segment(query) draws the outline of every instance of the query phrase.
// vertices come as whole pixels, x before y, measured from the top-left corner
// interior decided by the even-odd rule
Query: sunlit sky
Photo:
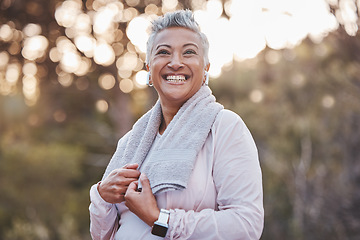
[[[210,44],[209,56],[211,64],[210,75],[214,78],[221,76],[221,70],[224,65],[232,64],[233,60],[242,60],[253,58],[267,46],[273,49],[291,48],[297,45],[308,36],[316,42],[320,42],[329,32],[335,30],[338,26],[338,22],[330,11],[328,4],[323,0],[235,0],[227,1],[224,8],[220,0],[194,0],[193,5],[195,17],[204,33],[208,36]],[[129,22],[126,32],[127,36],[136,48],[136,53],[127,52],[117,59],[117,63],[120,77],[127,78],[131,76],[131,71],[135,70],[142,76],[143,59],[140,55],[146,51],[146,44],[150,22],[155,18],[160,11],[165,12],[175,10],[179,5],[178,0],[162,0],[162,10],[154,4],[148,4],[144,14],[140,14],[133,8],[125,8],[121,2],[110,1],[90,15],[80,13],[80,6],[72,1],[66,1],[56,12],[56,18],[59,24],[66,27],[69,31],[68,36],[74,38],[76,47],[88,57],[93,57],[97,64],[108,65],[114,62],[117,54],[111,46],[112,40],[107,39],[107,33],[115,31],[113,22]],[[350,34],[354,35],[357,29],[355,14],[351,11],[353,2],[344,0],[345,7],[344,22],[350,22],[345,26]],[[63,52],[62,63],[64,68],[75,68],[79,64],[71,61],[81,62],[71,54],[67,59],[67,46]],[[137,0],[129,0],[126,4],[135,6],[140,2]],[[92,15],[95,36],[91,36],[91,20]],[[137,84],[144,85],[144,78],[137,77]],[[224,9],[229,18],[221,16]],[[124,51],[124,45],[119,50]]]
[[[224,9],[229,18],[222,17],[223,7],[221,1],[217,0],[210,0],[210,1],[202,3],[201,8],[194,12],[196,19],[200,25],[203,32],[208,36],[210,44],[210,49],[209,56],[211,64],[210,73],[211,77],[216,77],[220,76],[222,67],[227,64],[231,64],[235,60],[242,60],[253,58],[264,49],[266,45],[273,49],[291,48],[299,44],[302,40],[308,36],[312,38],[315,42],[319,42],[327,33],[336,29],[338,24],[325,1],[321,0],[266,0],[258,1],[234,0],[226,2]],[[133,44],[135,44],[141,51],[145,51],[146,43],[146,30],[152,17],[144,14],[135,18],[130,22],[127,30],[127,34]],[[176,2],[176,0],[171,0],[168,2]]]
[[[6,42],[13,42],[7,51],[0,52],[0,68],[6,68],[3,74],[0,74],[0,93],[5,95],[11,92],[18,80],[22,77],[24,95],[27,99],[29,105],[34,104],[39,95],[38,84],[40,70],[35,62],[48,54],[52,61],[59,64],[57,71],[59,83],[65,87],[72,85],[74,80],[74,76],[85,76],[90,70],[92,66],[91,57],[97,65],[108,66],[115,63],[118,73],[114,76],[105,72],[98,80],[99,86],[105,90],[109,90],[117,84],[121,91],[128,93],[135,88],[145,88],[146,73],[144,67],[146,43],[148,36],[148,29],[152,20],[160,14],[181,8],[181,4],[176,0],[144,0],[147,4],[144,13],[139,13],[135,7],[140,4],[140,0],[126,0],[126,6],[122,1],[110,0],[99,0],[87,1],[84,9],[83,1],[75,0],[66,0],[57,6],[55,16],[58,25],[65,28],[65,36],[59,37],[56,41],[56,46],[49,49],[48,39],[42,35],[42,30],[39,24],[29,23],[24,29],[16,30],[13,25],[7,23],[0,25],[0,40]],[[254,58],[267,46],[275,50],[294,47],[298,45],[308,36],[317,44],[330,32],[338,29],[338,22],[344,25],[345,29],[349,35],[356,35],[358,28],[357,23],[356,3],[360,9],[360,1],[344,0],[339,1],[329,0],[232,0],[226,1],[224,8],[221,0],[195,0],[191,2],[195,17],[199,24],[201,29],[208,37],[210,44],[209,57],[211,65],[209,73],[213,79],[219,77],[224,66],[231,66],[234,62]],[[26,61],[22,64],[10,61],[11,55],[20,52]],[[335,6],[339,4],[340,10],[336,11],[337,20],[330,12],[328,2]],[[101,111],[107,111],[107,105],[102,100],[97,103],[97,108]],[[75,83],[78,88],[85,89],[89,84],[82,80]],[[121,41],[125,35],[132,41],[124,46]],[[118,24],[127,24],[126,32],[121,31]],[[19,38],[23,43],[23,47],[19,45]],[[223,16],[224,11],[229,18]]]

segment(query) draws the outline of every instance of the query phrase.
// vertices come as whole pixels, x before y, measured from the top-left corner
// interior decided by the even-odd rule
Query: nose
[[[184,65],[183,64],[182,58],[180,54],[173,54],[171,59],[170,60],[169,64],[168,62],[168,67],[175,71],[180,69],[183,68]]]

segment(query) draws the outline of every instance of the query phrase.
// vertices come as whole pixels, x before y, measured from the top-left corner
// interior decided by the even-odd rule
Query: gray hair
[[[160,17],[152,22],[152,26],[151,31],[149,38],[147,42],[147,46],[146,63],[149,64],[150,56],[153,48],[154,40],[157,34],[161,31],[167,28],[174,27],[181,27],[186,28],[195,32],[199,34],[201,41],[203,49],[204,55],[204,62],[206,66],[209,62],[208,55],[209,47],[209,43],[206,35],[200,31],[200,28],[198,24],[195,20],[192,11],[188,10],[178,10],[178,11],[166,13],[164,16]]]

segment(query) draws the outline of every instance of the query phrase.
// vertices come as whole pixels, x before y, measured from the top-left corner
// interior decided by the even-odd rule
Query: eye
[[[167,55],[171,53],[169,51],[164,49],[160,49],[156,54],[157,55]]]
[[[198,53],[196,51],[192,49],[189,49],[185,51],[184,54],[187,55],[195,55]]]

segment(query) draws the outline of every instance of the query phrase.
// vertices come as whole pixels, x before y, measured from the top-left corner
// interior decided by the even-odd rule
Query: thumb
[[[151,193],[151,186],[149,180],[146,175],[145,173],[141,173],[140,177],[140,181],[142,186],[142,191],[148,192],[150,191]]]
[[[131,192],[135,192],[137,188],[137,183],[138,182],[134,181],[130,183],[128,187],[127,192],[130,191]]]

